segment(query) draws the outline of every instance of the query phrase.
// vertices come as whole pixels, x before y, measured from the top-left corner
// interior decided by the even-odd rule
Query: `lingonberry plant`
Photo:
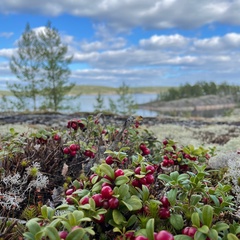
[[[8,184],[6,179],[14,179],[18,176],[22,177],[28,172],[27,182],[32,184],[28,191],[21,194],[22,201],[18,204],[17,213],[13,200],[6,211],[3,202],[4,198],[0,198],[1,211],[20,219],[25,208],[37,203],[37,210],[35,215],[27,220],[23,235],[26,240],[41,239],[67,240],[76,239],[104,239],[139,240],[143,239],[156,240],[187,240],[191,239],[202,240],[208,239],[215,240],[234,240],[239,238],[240,230],[239,218],[236,213],[238,205],[231,187],[231,182],[223,178],[217,181],[213,178],[218,170],[209,168],[208,163],[209,158],[215,153],[201,146],[197,147],[190,145],[180,146],[172,139],[157,140],[153,133],[141,126],[139,119],[130,117],[120,126],[109,125],[90,115],[88,118],[74,119],[69,121],[64,129],[42,130],[32,134],[20,135],[13,130],[2,142],[0,151],[3,171],[1,175],[1,192],[10,192],[20,186],[21,182]],[[46,177],[49,184],[39,186],[39,175]],[[30,171],[37,164],[37,172]],[[3,236],[7,239],[12,229]]]

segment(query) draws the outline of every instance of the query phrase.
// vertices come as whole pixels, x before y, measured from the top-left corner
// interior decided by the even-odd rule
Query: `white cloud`
[[[4,49],[0,49],[0,57],[10,58],[12,56],[16,49],[12,49],[8,48],[9,49],[6,48],[2,48]]]
[[[147,48],[182,48],[186,46],[188,42],[188,39],[178,34],[174,34],[176,35],[168,35],[170,36],[164,35],[154,35],[148,39],[144,39],[140,40],[140,46]]]
[[[17,0],[13,1],[5,0],[1,0],[0,12],[4,14],[17,13],[21,13],[42,14],[50,16],[56,16],[65,13],[78,16],[86,17],[90,17],[97,22],[102,22],[111,26],[116,29],[129,29],[136,26],[140,26],[144,28],[159,28],[157,29],[176,27],[184,29],[198,27],[207,24],[218,22],[232,24],[240,24],[240,0],[203,0],[199,1],[179,0],[150,0],[146,1],[132,0],[125,1],[113,0],[95,0],[87,1],[81,0],[77,1],[73,0],[65,1],[67,0],[44,0],[40,1],[36,0]]]

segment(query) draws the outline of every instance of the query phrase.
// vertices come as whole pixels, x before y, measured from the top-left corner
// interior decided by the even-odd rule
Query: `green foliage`
[[[60,131],[56,129],[48,130],[41,130],[24,138],[12,129],[3,141],[2,147],[0,151],[5,173],[1,175],[1,182],[6,178],[6,172],[11,176],[12,171],[23,173],[26,168],[29,172],[34,167],[31,162],[39,163],[38,173],[45,174],[51,178],[51,185],[43,191],[53,198],[62,197],[64,198],[58,203],[42,198],[41,207],[35,208],[38,212],[37,216],[28,209],[22,210],[28,220],[24,234],[25,239],[59,239],[62,232],[67,235],[65,239],[126,239],[131,240],[138,236],[143,236],[153,240],[155,235],[163,231],[178,240],[203,239],[231,240],[239,238],[240,228],[239,223],[230,218],[236,210],[235,205],[235,197],[231,191],[231,184],[224,181],[212,179],[212,170],[207,169],[207,161],[214,153],[214,149],[206,149],[201,146],[196,148],[190,144],[179,146],[173,139],[165,139],[161,141],[155,138],[153,133],[136,124],[137,118],[117,128],[111,125],[101,125],[101,121],[97,121],[92,115],[86,118],[70,120],[67,125],[67,129]],[[32,191],[23,196],[31,204],[36,203],[34,196],[38,192]],[[5,184],[0,185],[4,192],[16,192],[13,184],[7,185],[5,179]],[[58,194],[54,193],[59,182],[55,182],[57,176],[61,181],[64,191]],[[191,227],[195,232],[191,238],[183,232],[187,227]],[[10,213],[14,212],[14,206],[12,206]],[[5,204],[0,198],[0,204]],[[16,137],[22,141],[17,142]],[[37,176],[31,176],[30,180]]]
[[[198,97],[208,95],[219,95],[223,96],[227,95],[231,95],[233,96],[235,101],[238,102],[239,100],[240,91],[240,87],[238,86],[230,85],[224,82],[218,85],[217,85],[213,82],[207,82],[201,81],[191,85],[188,83],[184,84],[177,88],[170,88],[165,92],[160,95],[160,100],[165,101],[178,100],[176,99],[187,98]]]
[[[123,115],[129,115],[134,114],[137,107],[135,103],[131,94],[129,86],[128,86],[123,82],[122,84],[116,91],[119,97],[115,103],[110,97],[109,100],[109,104],[110,108],[109,110],[113,113],[115,113]]]

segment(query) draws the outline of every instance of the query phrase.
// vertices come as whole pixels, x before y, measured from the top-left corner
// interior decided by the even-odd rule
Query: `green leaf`
[[[84,229],[82,228],[78,228],[80,229],[75,229],[75,230],[69,233],[66,239],[67,240],[79,240],[83,239],[84,235],[86,234]]]
[[[227,238],[227,240],[239,240],[239,238],[235,235],[231,233],[228,233]]]
[[[126,227],[127,228],[131,226],[137,222],[138,221],[138,217],[137,219],[136,215],[130,215],[132,216],[128,219]]]
[[[228,229],[229,229],[229,225],[225,223],[221,222],[218,222],[211,228],[216,229],[217,232],[224,231]]]
[[[142,185],[142,198],[143,202],[147,201],[149,198],[150,193],[148,188],[146,187],[148,186]]]
[[[203,233],[199,231],[197,231],[194,236],[194,240],[206,240],[207,237],[206,234]]]
[[[29,231],[34,235],[38,232],[41,231],[41,228],[38,223],[32,220],[28,221],[26,225]]]
[[[164,174],[160,174],[158,177],[158,179],[159,179],[168,183],[168,182],[172,181],[171,177],[168,175]]]
[[[45,205],[41,207],[41,214],[44,219],[47,219],[48,217],[48,210],[46,205]]]
[[[123,199],[125,195],[126,197],[129,192],[129,185],[125,184],[124,184],[120,186],[118,190],[118,194],[119,194],[121,199]]]
[[[193,206],[195,206],[201,199],[202,198],[201,195],[193,194],[190,199],[190,204]]]
[[[57,229],[51,226],[47,226],[44,231],[46,236],[48,236],[50,240],[60,240],[60,238],[57,230],[55,230]]]
[[[171,214],[170,219],[169,219],[172,226],[177,230],[181,230],[184,226],[184,222],[182,216],[183,215],[177,214]]]
[[[218,232],[214,229],[210,229],[208,235],[208,237],[212,240],[218,240]]]
[[[205,234],[208,234],[209,230],[209,227],[205,225],[201,226],[203,227],[198,228],[198,231]]]
[[[174,206],[176,202],[177,193],[177,189],[172,189],[168,192],[166,193],[168,194],[166,194],[169,201],[172,207],[173,206]]]
[[[131,205],[132,209],[132,211],[139,210],[142,208],[142,204],[141,201],[137,196],[133,195],[132,197],[131,195],[131,198],[124,201],[128,204]]]
[[[133,207],[129,204],[124,201],[121,202],[127,207],[129,211],[132,211],[133,209]]]
[[[129,178],[128,177],[123,175],[124,176],[120,176],[116,178],[114,183],[116,183],[114,184],[118,186],[126,183],[129,182]]]
[[[178,181],[183,181],[189,178],[189,175],[187,174],[182,174],[178,176]]]
[[[108,176],[113,179],[114,179],[114,170],[110,167],[112,166],[107,165],[109,164],[102,163],[100,166],[101,171],[103,172]]]
[[[125,222],[125,218],[124,217],[120,211],[116,209],[114,209],[112,213],[114,222],[119,225],[120,225]]]
[[[202,210],[202,212],[203,224],[209,227],[210,229],[211,224],[212,226],[213,212],[213,208],[209,205],[205,205]]]
[[[200,221],[199,214],[196,212],[195,212],[191,215],[191,219],[193,226],[194,226],[198,228],[200,227]]]
[[[171,179],[175,181],[178,181],[179,173],[178,171],[174,171],[176,172],[171,172],[170,175]]]
[[[23,232],[23,236],[28,240],[35,240],[35,238],[33,234],[34,233],[29,232],[25,232],[24,234]]]
[[[154,240],[154,233],[153,235],[154,231],[154,219],[152,218],[153,219],[149,219],[146,225],[146,230],[147,238],[150,240]]]
[[[181,235],[183,234],[179,235],[175,235],[174,237],[174,240],[193,240],[193,238],[186,235]]]
[[[67,215],[69,223],[72,227],[77,225],[77,222],[75,217],[72,213],[68,213],[68,215]]]

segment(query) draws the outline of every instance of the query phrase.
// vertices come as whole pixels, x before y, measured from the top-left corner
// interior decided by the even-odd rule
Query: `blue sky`
[[[9,60],[16,51],[16,43],[24,30],[27,22],[36,30],[45,26],[47,21],[51,21],[53,26],[59,30],[63,42],[68,45],[69,54],[73,56],[73,62],[70,67],[72,71],[70,81],[83,85],[100,85],[117,87],[121,85],[123,81],[130,86],[176,86],[187,83],[193,84],[198,81],[214,81],[218,83],[225,81],[231,84],[239,84],[240,68],[240,0],[121,0],[51,0],[17,0],[13,1],[1,0],[0,11],[0,89],[6,89],[6,81],[11,82],[18,81],[9,68]]]

